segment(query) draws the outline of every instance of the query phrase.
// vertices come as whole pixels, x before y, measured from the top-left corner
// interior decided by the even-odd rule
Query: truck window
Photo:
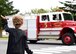
[[[63,13],[64,20],[73,20],[73,18],[71,14]]]
[[[53,16],[53,20],[61,20],[61,14],[54,14]]]
[[[61,15],[60,13],[59,16],[59,20],[62,20]]]
[[[50,21],[49,16],[50,15],[42,15],[41,20],[44,21]]]
[[[57,19],[57,15],[55,13],[53,16],[53,20],[56,20]]]

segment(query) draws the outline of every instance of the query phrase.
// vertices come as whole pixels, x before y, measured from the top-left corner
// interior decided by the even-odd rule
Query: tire
[[[76,43],[76,36],[75,38],[75,45]]]
[[[30,40],[30,43],[37,43],[37,40]]]
[[[75,43],[76,45],[76,41],[75,39]]]
[[[70,33],[65,33],[62,37],[62,43],[65,45],[73,45],[75,41],[74,40],[74,36]]]

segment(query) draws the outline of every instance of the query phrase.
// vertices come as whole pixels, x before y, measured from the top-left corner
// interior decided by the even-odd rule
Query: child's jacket
[[[32,53],[31,49],[30,51],[27,44],[27,38],[24,31],[20,30],[22,29],[9,28],[7,24],[7,20],[2,21],[4,22],[3,26],[4,26],[5,31],[9,33],[8,42],[7,50],[7,54],[24,54],[24,51],[25,49],[28,54],[32,54]]]

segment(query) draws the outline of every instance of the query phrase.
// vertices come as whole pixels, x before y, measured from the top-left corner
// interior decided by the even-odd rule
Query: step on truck
[[[71,45],[75,43],[76,43],[76,21],[74,21],[74,19],[71,13],[67,12],[52,12],[48,13],[44,13],[32,16],[27,17],[25,16],[24,20],[24,24],[23,25],[25,29],[25,33],[27,34],[28,41],[30,41],[30,43],[35,43],[40,40],[50,39],[61,40],[63,44],[67,45]]]

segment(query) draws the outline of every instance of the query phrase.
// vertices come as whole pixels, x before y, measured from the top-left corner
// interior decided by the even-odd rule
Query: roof
[[[58,14],[61,13],[59,14],[64,13],[72,14],[69,12],[52,12],[48,13],[42,13],[38,15],[42,15],[51,14]]]

